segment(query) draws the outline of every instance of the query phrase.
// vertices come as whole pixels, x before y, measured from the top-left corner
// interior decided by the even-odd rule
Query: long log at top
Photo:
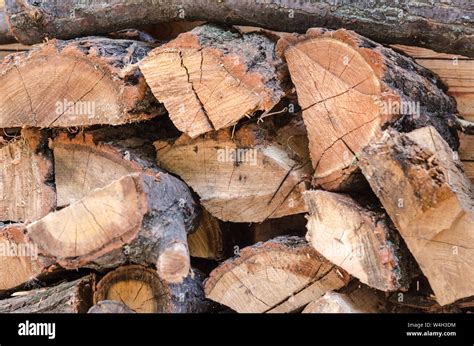
[[[66,0],[53,2],[26,0],[6,0],[6,9],[13,34],[21,43],[28,44],[40,42],[45,38],[70,38],[95,34],[101,34],[127,28],[173,20],[202,20],[211,22],[258,26],[281,31],[292,31],[305,32],[309,27],[322,26],[335,29],[342,27],[356,31],[379,42],[419,45],[439,51],[474,56],[474,9],[465,0],[455,0],[448,2],[423,3],[406,0],[394,2],[362,0],[356,2],[342,1],[341,5],[336,0],[306,1],[277,0],[273,1],[238,0],[212,1],[207,0],[189,1],[170,0],[162,1],[140,1],[108,0],[105,7],[102,1],[85,2],[76,0]]]

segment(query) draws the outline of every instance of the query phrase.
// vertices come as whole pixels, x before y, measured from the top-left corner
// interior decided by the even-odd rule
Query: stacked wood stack
[[[318,5],[286,2],[276,9],[263,2],[191,2],[181,5],[172,1],[165,6],[109,1],[107,7],[66,0],[50,5],[25,0],[0,0],[0,120],[0,312],[141,313],[198,313],[202,312],[277,313],[469,312],[474,310],[474,53],[473,10],[462,2],[430,8],[409,6],[403,0],[389,8],[376,5],[370,17],[363,10],[365,1],[331,8],[326,0]],[[419,38],[409,35],[415,26],[420,32]]]

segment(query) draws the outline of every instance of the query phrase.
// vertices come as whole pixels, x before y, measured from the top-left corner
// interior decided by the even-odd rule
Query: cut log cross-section
[[[146,59],[140,63],[140,68],[157,99],[164,104],[169,113],[171,119],[177,128],[193,138],[201,134],[233,125],[240,119],[259,110],[268,111],[276,105],[284,94],[279,78],[278,66],[283,62],[274,54],[275,43],[262,33],[239,34],[213,25],[205,25],[196,28],[188,33],[181,34],[178,38],[152,51]]]
[[[474,196],[471,183],[463,173],[461,162],[433,127],[425,127],[406,134],[400,134],[393,130],[386,130],[380,139],[371,143],[364,151],[360,160],[362,171],[393,221],[428,280],[435,294],[437,301],[442,305],[448,304],[460,299],[474,295]]]
[[[46,127],[67,127],[100,124],[116,125],[146,119],[163,113],[163,110],[151,93],[138,69],[131,66],[146,56],[152,48],[145,43],[128,40],[116,40],[92,37],[66,41],[53,40],[35,47],[30,51],[9,56],[0,66],[0,128],[25,126]]]
[[[179,176],[200,196],[202,205],[214,216],[224,221],[241,222],[261,222],[268,218],[273,218],[305,212],[306,208],[301,193],[306,188],[306,180],[311,176],[311,164],[308,157],[306,133],[303,127],[291,123],[278,130],[268,131],[255,124],[245,125],[234,133],[233,139],[230,132],[225,129],[217,133],[208,134],[193,140],[184,135],[174,142],[160,141],[155,142],[158,163],[165,169]]]
[[[69,269],[84,267],[89,267],[101,270],[114,267],[128,262],[155,265],[160,276],[165,280],[171,282],[180,282],[189,272],[189,255],[186,237],[188,232],[193,231],[197,220],[198,210],[187,187],[179,180],[165,173],[160,173],[159,177],[145,174],[128,175],[111,183],[103,188],[94,190],[85,197],[58,211],[50,214],[38,221],[27,226],[28,237],[37,245],[41,254],[54,260],[63,267]]]
[[[120,302],[133,311],[139,313],[195,313],[204,312],[210,307],[209,303],[205,301],[201,275],[197,272],[190,273],[181,284],[169,284],[162,280],[153,270],[137,265],[130,265],[121,267],[107,274],[98,284],[94,299],[96,303],[107,300],[116,301]]]
[[[52,175],[52,162],[50,154],[45,150],[43,150],[46,145],[46,139],[41,132],[27,129],[23,129],[20,137],[0,147],[0,165],[2,168],[0,171],[0,221],[26,222],[26,223],[38,220],[54,209],[56,205],[56,197]]]
[[[409,281],[409,260],[411,256],[386,215],[381,212],[370,211],[359,205],[355,200],[345,195],[322,191],[306,191],[304,195],[309,211],[306,239],[311,243],[314,248],[330,261],[342,268],[365,284],[383,291],[393,291],[408,287]]]
[[[211,273],[205,284],[206,297],[229,307],[238,312],[291,312],[297,310],[328,291],[339,289],[347,283],[348,275],[342,270],[329,263],[301,238],[297,237],[278,237],[264,243],[259,243],[241,250],[239,256],[228,260],[223,263]]]
[[[399,130],[408,131],[428,125],[433,125],[454,150],[458,144],[454,124],[455,104],[444,92],[434,74],[416,64],[410,59],[352,32],[344,30],[330,31],[322,29],[309,29],[306,35],[286,35],[279,40],[277,49],[285,58],[298,95],[298,101],[303,109],[303,118],[308,131],[310,153],[315,171],[313,183],[316,187],[337,191],[354,188],[358,170],[355,159],[361,150],[380,130],[388,121]]]

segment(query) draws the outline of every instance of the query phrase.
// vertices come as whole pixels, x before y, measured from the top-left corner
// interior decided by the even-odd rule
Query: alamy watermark
[[[29,257],[35,260],[38,258],[38,248],[36,244],[24,243],[19,243],[19,244],[11,242],[2,242],[0,245],[0,257]]]
[[[96,107],[95,102],[85,101],[69,101],[63,98],[63,101],[56,101],[56,115],[85,115],[89,117],[95,117],[95,113]]]
[[[402,101],[391,100],[387,100],[389,101],[382,102],[381,105],[382,114],[391,115],[412,115],[416,117],[420,117],[420,102],[414,101],[408,101],[400,100]]]
[[[257,165],[257,156],[258,150],[251,148],[232,148],[226,147],[217,149],[217,160],[220,162],[233,162],[237,164],[247,163],[254,166]]]

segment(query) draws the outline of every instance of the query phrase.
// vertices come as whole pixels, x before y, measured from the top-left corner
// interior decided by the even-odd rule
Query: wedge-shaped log
[[[388,124],[403,132],[429,125],[433,125],[454,150],[458,145],[457,134],[454,128],[456,108],[454,101],[445,94],[440,82],[434,74],[418,65],[414,61],[353,32],[344,30],[330,31],[315,28],[310,30],[304,35],[286,35],[279,40],[277,49],[285,58],[298,95],[298,101],[303,110],[303,118],[308,132],[310,154],[315,171],[313,184],[324,189],[337,191],[355,189],[360,176],[356,160],[357,156],[366,145]]]
[[[62,283],[52,287],[36,289],[29,291],[19,292],[14,296],[10,298],[0,300],[0,313],[22,313],[26,314],[37,313],[86,313],[92,305],[93,295],[95,284],[95,278],[93,274],[70,282]]]
[[[206,312],[210,306],[210,302],[205,300],[202,284],[203,276],[198,272],[192,270],[182,283],[178,284],[170,284],[161,279],[154,270],[138,265],[127,265],[119,268],[109,273],[98,283],[96,292],[94,296],[94,300],[96,304],[109,300],[120,302],[133,312],[142,313],[197,313]]]
[[[46,148],[46,137],[39,131],[27,129],[23,129],[19,138],[0,146],[0,164],[2,168],[0,172],[0,221],[24,222],[26,223],[38,220],[54,209],[56,205],[56,197],[53,179],[53,166],[50,152]]]
[[[342,268],[365,284],[383,291],[393,291],[408,287],[410,277],[409,268],[409,261],[412,257],[390,221],[387,215],[380,211],[371,211],[361,206],[349,196],[330,192],[313,190],[304,192],[304,197],[309,209],[306,238],[311,245],[328,260]]]
[[[338,289],[344,286],[348,280],[348,275],[341,269],[328,262],[300,237],[278,237],[264,243],[259,243],[241,250],[239,256],[225,261],[211,273],[205,284],[206,297],[219,303],[228,306],[238,312],[249,312],[253,313],[266,312],[291,312],[297,310],[328,291]]]
[[[461,162],[433,127],[425,127],[403,135],[392,130],[385,131],[380,139],[372,143],[364,149],[360,161],[360,165],[365,176],[399,231],[429,282],[439,303],[443,305],[451,303],[459,299],[474,295],[474,203],[472,185],[463,172]]]
[[[283,61],[275,56],[275,42],[262,33],[241,34],[213,25],[203,25],[180,35],[174,40],[153,50],[145,60],[140,63],[140,68],[157,99],[164,104],[173,122],[178,129],[193,138],[201,134],[233,125],[240,119],[259,110],[268,111],[276,105],[284,94],[280,81],[282,77],[278,70]]]
[[[300,192],[306,188],[306,181],[311,174],[311,165],[308,157],[306,133],[301,126],[292,123],[278,130],[269,131],[255,124],[245,125],[234,133],[233,138],[230,131],[222,130],[217,133],[208,134],[193,140],[184,135],[174,142],[159,141],[155,142],[158,163],[168,171],[178,175],[200,196],[202,205],[214,216],[224,221],[241,222],[261,222],[268,218],[273,218],[305,212],[305,205]]]
[[[27,226],[27,233],[32,242],[37,245],[41,254],[55,260],[58,264],[67,269],[86,267],[102,270],[130,262],[155,265],[160,276],[168,282],[181,282],[189,273],[189,254],[186,237],[188,232],[194,230],[198,212],[189,190],[181,181],[166,173],[162,173],[158,177],[145,174],[132,174],[115,181],[104,187],[93,191],[85,197],[58,211],[50,214],[38,221]]]
[[[32,126],[41,128],[50,127],[67,127],[100,124],[116,125],[146,119],[164,113],[162,108],[151,93],[138,69],[132,66],[144,57],[152,49],[148,44],[130,40],[116,40],[94,37],[90,37],[67,41],[53,40],[41,45],[35,46],[31,51],[10,55],[0,66],[0,128]]]

